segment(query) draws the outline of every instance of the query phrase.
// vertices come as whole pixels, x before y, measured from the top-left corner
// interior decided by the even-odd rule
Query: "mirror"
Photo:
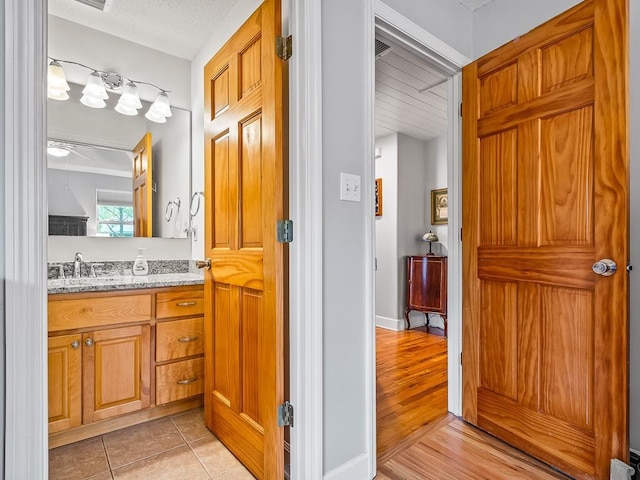
[[[66,156],[47,155],[49,221],[50,235],[99,236],[133,236],[133,150],[147,132],[151,132],[152,154],[152,236],[166,238],[186,238],[190,220],[191,115],[189,111],[172,107],[172,114],[163,125],[148,121],[143,114],[132,116],[121,115],[114,110],[119,96],[111,94],[104,109],[89,108],[79,103],[83,86],[70,83],[69,101],[48,100],[48,147],[60,148]],[[143,101],[142,113],[148,109],[150,103]]]

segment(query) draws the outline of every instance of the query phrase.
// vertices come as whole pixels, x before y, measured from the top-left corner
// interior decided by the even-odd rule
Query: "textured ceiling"
[[[492,2],[494,0],[458,0],[458,2],[466,7],[470,10],[473,11],[487,4]]]
[[[186,59],[191,60],[237,0],[111,0],[109,10],[104,12],[80,3],[75,0],[48,0],[49,13],[103,32],[108,33],[157,50]]]

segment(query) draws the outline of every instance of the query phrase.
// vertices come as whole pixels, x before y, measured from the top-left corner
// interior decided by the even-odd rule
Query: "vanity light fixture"
[[[142,106],[139,96],[137,86],[141,84],[148,85],[159,90],[157,97],[145,115],[148,120],[158,123],[166,123],[166,118],[172,115],[167,91],[151,83],[131,79],[114,72],[107,72],[98,70],[78,62],[56,59],[49,57],[51,61],[48,68],[48,98],[65,102],[69,97],[68,93],[70,89],[61,63],[77,65],[92,71],[89,76],[82,92],[81,103],[91,108],[106,108],[106,101],[109,97],[106,90],[117,91],[123,89],[115,110],[123,115],[134,116]]]

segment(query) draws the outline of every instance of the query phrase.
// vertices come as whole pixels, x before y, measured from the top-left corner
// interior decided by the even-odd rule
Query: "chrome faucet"
[[[82,255],[81,252],[76,252],[74,262],[73,277],[78,279],[81,275],[81,265],[84,260]]]

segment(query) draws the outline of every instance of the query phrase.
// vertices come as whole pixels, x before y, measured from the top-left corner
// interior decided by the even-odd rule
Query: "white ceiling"
[[[494,0],[458,0],[458,2],[469,9],[469,10],[474,11],[479,8],[487,4],[492,2]]]
[[[104,12],[80,3],[75,0],[48,0],[49,13],[103,32],[176,56],[189,60],[193,58],[237,0],[112,0],[109,10]]]
[[[446,75],[437,69],[425,58],[407,50],[382,33],[377,32],[375,37],[391,46],[391,50],[376,60],[375,125],[375,136],[379,137],[396,132],[427,141],[445,134],[447,130],[447,92]],[[441,84],[426,91],[420,91],[437,84]]]

